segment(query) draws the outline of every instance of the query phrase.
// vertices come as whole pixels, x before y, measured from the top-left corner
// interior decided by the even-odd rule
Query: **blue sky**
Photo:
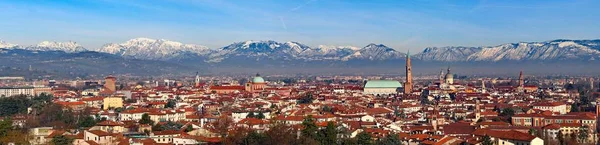
[[[258,40],[297,41],[311,46],[324,45],[350,45],[362,47],[370,43],[381,43],[402,51],[421,51],[423,47],[436,46],[483,46],[522,41],[543,41],[555,39],[600,39],[600,1],[588,0],[487,0],[450,0],[446,1],[424,0],[1,0],[0,5],[0,40],[23,45],[32,45],[44,40],[59,41],[75,41],[87,48],[94,49],[110,42],[123,42],[129,39],[139,37],[158,38],[203,45],[213,48],[225,46],[237,41]]]

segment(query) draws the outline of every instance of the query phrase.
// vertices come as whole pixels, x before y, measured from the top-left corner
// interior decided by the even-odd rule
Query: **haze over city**
[[[7,29],[0,29],[0,39],[5,41],[23,45],[34,45],[42,41],[75,41],[87,48],[96,49],[107,43],[125,41],[132,38],[143,37],[180,41],[186,43],[204,45],[215,49],[240,41],[257,40],[296,41],[315,47],[319,45],[354,46],[361,47],[371,43],[384,44],[403,52],[410,50],[417,53],[426,47],[438,46],[492,46],[505,43],[544,41],[559,39],[594,39],[598,38],[600,16],[594,14],[600,3],[596,1],[581,0],[567,1],[552,0],[548,1],[396,1],[393,0],[373,1],[304,0],[290,1],[275,1],[265,0],[253,1],[235,0],[231,1],[191,0],[164,1],[159,0],[66,0],[62,1],[0,1],[1,15],[4,19],[0,24]]]

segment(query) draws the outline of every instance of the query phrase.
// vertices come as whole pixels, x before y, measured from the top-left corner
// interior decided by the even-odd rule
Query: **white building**
[[[8,97],[18,95],[28,95],[32,96],[36,95],[33,87],[0,87],[0,97]]]

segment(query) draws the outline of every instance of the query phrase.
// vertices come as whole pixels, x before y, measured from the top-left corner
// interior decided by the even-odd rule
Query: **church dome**
[[[258,73],[252,80],[253,83],[265,83],[264,79],[261,77],[260,76]]]
[[[253,83],[264,83],[265,82],[263,78],[259,76],[258,77],[254,77],[252,80]]]

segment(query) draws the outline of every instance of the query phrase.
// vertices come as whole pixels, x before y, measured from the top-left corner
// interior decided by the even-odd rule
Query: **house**
[[[92,141],[90,142],[96,143],[102,145],[115,145],[117,144],[115,138],[109,133],[104,131],[98,130],[88,130],[84,131],[84,140],[87,142]]]
[[[473,136],[477,137],[477,138],[481,139],[485,136],[489,136],[492,142],[497,145],[505,145],[509,144],[516,145],[544,145],[544,141],[541,139],[530,134],[512,130],[507,131],[503,131],[484,129],[477,129],[477,130],[473,132]]]

